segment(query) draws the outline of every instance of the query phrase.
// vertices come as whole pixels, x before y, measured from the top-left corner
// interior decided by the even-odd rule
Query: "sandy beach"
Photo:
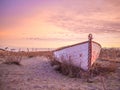
[[[71,78],[67,76],[65,76],[58,72],[54,70],[52,66],[50,64],[50,60],[44,57],[35,57],[31,58],[24,58],[21,62],[21,66],[15,65],[9,65],[1,63],[0,66],[0,90],[104,90],[103,85],[99,76],[93,78],[93,83],[87,83],[85,79],[75,78]],[[105,82],[105,86],[107,89],[108,90],[120,90],[120,68],[119,68],[113,73],[109,73],[111,74],[103,77],[101,78],[103,78]]]

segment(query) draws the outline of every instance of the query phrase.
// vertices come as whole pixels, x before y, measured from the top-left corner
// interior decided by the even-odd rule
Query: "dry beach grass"
[[[4,53],[6,53],[5,51],[1,51],[0,56],[0,90],[120,90],[120,48],[119,51],[115,51],[117,50],[112,48],[113,52],[108,49],[103,49],[98,60],[97,60],[93,70],[93,76],[91,77],[92,81],[91,83],[87,82],[86,80],[85,73],[84,73],[80,70],[75,68],[75,67],[64,65],[62,63],[62,70],[63,74],[62,74],[58,71],[54,70],[54,68],[55,67],[51,66],[51,59],[53,62],[52,56],[52,52],[48,51],[40,52],[20,52],[20,51],[17,53],[15,52],[10,55],[11,57],[12,55],[13,60],[15,60],[14,58],[18,56],[23,58],[19,60],[20,65],[12,64],[8,64],[2,63],[6,60],[9,60],[5,58],[7,54]],[[79,72],[80,71],[84,74],[82,75],[77,75],[76,77],[76,72]],[[59,64],[58,62],[54,62],[56,65],[56,63]],[[68,67],[69,73],[67,70]],[[115,54],[112,53],[114,52]],[[114,55],[116,56],[111,56]],[[67,75],[66,73],[67,71]]]

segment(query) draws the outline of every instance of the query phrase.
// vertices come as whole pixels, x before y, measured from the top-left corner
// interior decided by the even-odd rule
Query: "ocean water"
[[[9,51],[16,51],[14,52],[21,51],[51,51],[55,49],[56,48],[31,48],[23,47],[25,48],[21,47],[23,48],[18,47],[20,48],[16,47],[0,47],[0,49],[5,49]]]

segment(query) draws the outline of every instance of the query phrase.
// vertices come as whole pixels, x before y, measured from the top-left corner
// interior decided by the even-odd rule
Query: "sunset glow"
[[[102,46],[103,47],[120,47],[120,0],[0,0],[0,47],[31,48],[57,48],[59,47],[77,43],[88,40],[88,34],[92,32],[94,39],[92,40],[99,42]]]

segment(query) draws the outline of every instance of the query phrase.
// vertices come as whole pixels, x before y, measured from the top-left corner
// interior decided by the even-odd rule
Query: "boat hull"
[[[96,60],[98,57],[100,53],[101,48],[100,44],[97,43],[92,41],[90,42],[91,41],[87,41],[82,43],[81,43],[65,47],[58,49],[54,51],[54,55],[56,59],[55,60],[61,63],[65,63],[70,64],[74,66],[78,67],[86,71],[89,70],[89,69]]]

